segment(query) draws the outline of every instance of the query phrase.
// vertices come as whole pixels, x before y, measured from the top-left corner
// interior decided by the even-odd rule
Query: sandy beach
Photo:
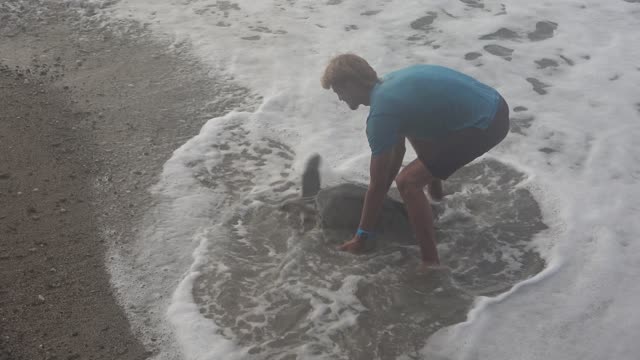
[[[0,359],[143,359],[154,353],[153,347],[144,348],[132,334],[132,330],[113,293],[105,263],[106,241],[125,243],[135,235],[137,222],[152,203],[147,190],[156,180],[163,164],[174,150],[197,132],[204,121],[218,114],[220,105],[206,105],[215,87],[219,92],[220,86],[178,48],[152,40],[146,30],[134,23],[101,26],[95,9],[85,5],[66,5],[45,1],[25,1],[0,4],[0,168],[0,342]]]

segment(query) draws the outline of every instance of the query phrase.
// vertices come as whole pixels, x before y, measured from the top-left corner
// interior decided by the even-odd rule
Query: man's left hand
[[[364,247],[364,241],[357,236],[354,236],[352,239],[346,242],[339,247],[339,250],[346,251],[353,253],[358,253],[362,251]]]

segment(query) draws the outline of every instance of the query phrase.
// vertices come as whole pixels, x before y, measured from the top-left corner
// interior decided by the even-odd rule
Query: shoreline
[[[147,189],[155,183],[164,163],[183,142],[196,134],[204,123],[237,103],[233,98],[210,101],[229,87],[213,77],[188,55],[188,45],[176,49],[154,37],[137,23],[123,22],[98,27],[99,15],[85,4],[67,5],[46,1],[25,1],[22,8],[0,7],[9,20],[0,28],[0,101],[3,111],[0,115],[0,200],[3,204],[0,215],[0,359],[144,359],[158,352],[154,335],[130,323],[111,283],[104,257],[115,248],[124,247],[134,239],[144,215],[154,204]]]

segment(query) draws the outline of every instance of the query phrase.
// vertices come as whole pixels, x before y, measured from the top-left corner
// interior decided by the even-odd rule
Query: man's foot
[[[353,253],[359,253],[363,251],[364,249],[364,241],[357,238],[354,238],[347,242],[346,242],[339,247],[339,250],[343,251],[347,251]]]

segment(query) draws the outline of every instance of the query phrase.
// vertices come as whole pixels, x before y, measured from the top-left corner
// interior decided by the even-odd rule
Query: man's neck
[[[363,105],[368,106],[370,106],[371,94],[373,90],[375,87],[379,82],[378,83],[371,85],[366,88],[366,96],[363,102]]]

